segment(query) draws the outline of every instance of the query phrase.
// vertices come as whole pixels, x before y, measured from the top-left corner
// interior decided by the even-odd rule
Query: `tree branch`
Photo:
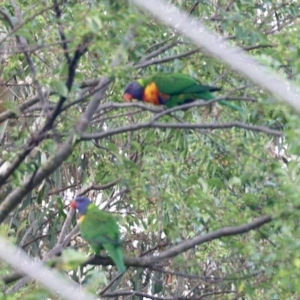
[[[67,61],[67,64],[70,65],[71,63],[72,62],[70,57],[69,54],[68,46],[66,37],[62,29],[61,18],[61,12],[60,7],[59,7],[61,3],[58,3],[57,0],[53,0],[54,4],[54,8],[58,22],[59,29],[58,29],[62,43],[62,49],[63,47],[65,57]]]
[[[260,227],[267,223],[272,222],[272,216],[266,215],[248,223],[234,227],[225,227],[201,236],[198,236],[190,240],[185,241],[162,252],[159,255],[147,256],[137,258],[133,258],[125,257],[124,260],[126,266],[144,267],[151,266],[164,260],[169,259],[189,250],[197,246],[210,241],[221,238],[221,237],[232,236],[245,233]],[[88,260],[85,264],[102,265],[112,265],[114,264],[110,258],[111,257],[107,257],[95,256]]]
[[[26,101],[19,105],[16,109],[18,111],[22,112],[33,105],[39,102],[39,97],[37,94]],[[0,123],[10,118],[17,117],[17,116],[16,112],[8,110],[0,114]],[[45,90],[44,95],[53,95],[56,93],[52,92],[46,91]]]
[[[45,137],[47,131],[51,129],[55,120],[60,113],[63,105],[67,98],[68,97],[61,96],[55,108],[52,113],[47,119],[43,127],[36,133],[32,136],[26,145],[24,145],[24,150],[21,151],[14,160],[7,168],[5,173],[1,174],[0,179],[0,185],[5,183],[6,181],[23,161],[35,146],[37,146]],[[80,58],[86,51],[89,40],[85,40],[82,44],[78,46],[76,50],[72,61],[69,67],[68,77],[66,82],[66,86],[69,92],[71,90],[72,86],[75,76],[76,72],[76,68]],[[42,97],[40,93],[38,93],[39,99]]]
[[[51,5],[43,7],[44,8],[36,12],[31,16],[21,23],[14,25],[12,21],[10,16],[3,10],[0,10],[0,14],[2,14],[4,18],[8,21],[10,25],[12,30],[0,40],[0,44],[1,44],[14,34],[21,28],[36,18],[36,17],[41,15],[47,11],[53,8],[53,7],[52,3]],[[60,3],[63,3],[64,1],[65,0],[61,0]]]
[[[103,297],[113,298],[117,299],[120,297],[130,296],[130,298],[135,298],[135,296],[140,297],[147,299],[160,300],[172,300],[176,299],[178,300],[182,298],[178,297],[180,298],[168,297],[162,297],[149,294],[145,293],[146,292],[134,291],[135,290],[130,291],[126,290],[127,291],[122,290],[124,291],[111,292],[105,293],[100,295]],[[184,297],[184,299],[188,299],[189,298]]]
[[[91,190],[102,190],[107,189],[114,186],[115,185],[119,182],[120,182],[121,178],[117,178],[117,179],[113,181],[106,184],[100,185],[98,185],[94,183],[91,184],[87,187],[79,192],[77,195],[83,195],[87,193]]]
[[[94,296],[85,291],[77,284],[66,276],[64,276],[58,272],[47,268],[40,263],[35,262],[22,250],[12,245],[7,241],[0,237],[0,256],[3,260],[7,262],[15,268],[30,276],[32,278],[43,284],[44,286],[55,294],[57,293],[61,295],[64,299],[72,299],[83,300],[81,299],[97,300]]]
[[[151,58],[155,57],[169,49],[175,46],[176,46],[177,42],[178,41],[174,42],[173,42],[163,46],[156,50],[155,50],[147,55],[143,57],[139,60],[139,64],[141,64],[141,63],[149,61]]]
[[[28,48],[28,44],[25,38],[21,36],[17,35],[16,36],[16,40],[18,45],[20,49],[23,53],[27,62],[32,78],[34,87],[35,87],[39,96],[39,99],[44,107],[46,108],[47,104],[47,100],[45,99],[44,94],[42,91],[42,88],[37,78],[37,74],[36,69],[30,54],[26,49]],[[11,0],[12,6],[14,7],[15,15],[16,15],[18,20],[18,24],[22,24],[22,17],[21,12],[19,8],[16,4],[14,0]]]
[[[245,51],[249,51],[261,48],[271,48],[275,47],[274,45],[270,44],[262,44],[260,45],[254,45],[242,47],[243,50]]]
[[[139,68],[143,68],[147,66],[152,65],[164,63],[168,62],[172,60],[181,58],[189,56],[200,51],[200,50],[201,49],[198,48],[194,49],[184,53],[174,55],[159,59],[145,61],[137,64],[133,66],[133,67],[137,69]]]
[[[101,139],[108,136],[112,136],[120,133],[136,131],[141,129],[150,128],[168,128],[189,129],[223,129],[240,128],[257,132],[260,132],[276,136],[282,136],[283,134],[282,132],[262,126],[256,126],[247,124],[240,122],[232,122],[220,124],[214,123],[216,124],[202,124],[180,123],[170,123],[154,122],[152,120],[142,123],[132,124],[120,127],[109,129],[105,131],[101,132],[94,133],[88,134],[84,134],[81,136],[81,140]]]
[[[74,131],[49,159],[37,170],[36,174],[33,179],[32,176],[27,176],[22,185],[13,190],[3,201],[0,206],[0,223],[4,221],[8,214],[22,201],[24,196],[35,187],[39,184],[56,169],[60,166],[65,159],[70,155],[76,142],[87,128],[91,119],[99,104],[99,102],[104,96],[109,83],[109,79],[105,77],[99,84],[102,88],[94,95],[92,100],[87,107],[85,112],[76,123]]]

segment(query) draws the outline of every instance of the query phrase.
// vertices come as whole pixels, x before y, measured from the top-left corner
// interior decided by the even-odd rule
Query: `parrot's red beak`
[[[124,93],[123,98],[126,102],[128,102],[132,101],[133,98],[131,94],[127,93]]]
[[[70,203],[70,207],[74,209],[76,209],[77,208],[76,203],[77,202],[73,201]]]

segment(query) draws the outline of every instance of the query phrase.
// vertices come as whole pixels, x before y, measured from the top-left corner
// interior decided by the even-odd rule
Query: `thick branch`
[[[134,258],[125,257],[124,260],[126,266],[144,267],[151,266],[164,260],[169,259],[189,250],[190,249],[207,242],[223,237],[236,235],[245,233],[260,227],[267,223],[272,222],[272,216],[266,215],[255,220],[249,223],[234,227],[225,227],[201,236],[198,236],[190,240],[185,241],[162,252],[159,255]],[[97,256],[90,259],[86,264],[103,265],[109,265],[113,264],[112,260],[108,257],[103,257]]]
[[[50,270],[39,263],[34,261],[22,250],[10,244],[2,238],[0,238],[0,258],[9,263],[13,267],[18,269],[32,278],[40,282],[51,291],[56,294],[57,293],[61,295],[65,299],[77,299],[79,300],[84,299],[95,300],[96,298],[91,294],[82,290],[80,286],[66,276],[64,276],[56,271]]]
[[[226,227],[199,237],[183,242],[162,252],[159,256],[145,256],[137,258],[133,258],[125,257],[125,262],[126,266],[142,267],[153,266],[152,264],[157,263],[156,257],[159,257],[159,260],[162,260],[173,257],[196,246],[212,240],[226,236],[241,234],[260,227],[272,220],[271,216],[264,216],[250,223],[235,227]],[[89,259],[85,264],[100,265],[112,265],[114,264],[110,257],[95,256]],[[23,277],[22,273],[14,273],[14,274],[2,277],[1,280],[7,284],[17,280]],[[48,256],[45,260],[49,259],[57,252],[61,251],[62,247],[55,247]],[[68,236],[68,242],[72,234],[70,233]],[[174,274],[178,275],[179,274],[172,272],[169,273]],[[153,258],[155,261],[151,262]],[[194,277],[198,278],[199,276]]]

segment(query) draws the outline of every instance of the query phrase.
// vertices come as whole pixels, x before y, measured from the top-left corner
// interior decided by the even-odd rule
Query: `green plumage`
[[[212,92],[220,90],[220,88],[204,85],[195,79],[187,75],[179,73],[158,73],[150,77],[143,79],[139,79],[138,81],[144,88],[148,85],[153,82],[155,83],[160,93],[167,95],[170,97],[163,103],[169,108],[173,107],[187,103],[192,102],[198,99],[207,100],[216,99]],[[218,103],[238,111],[244,111],[241,107],[233,104],[225,100],[219,100]]]
[[[111,215],[110,213],[101,210],[96,206],[90,202],[84,215],[84,219],[80,223],[80,229],[82,236],[90,245],[96,254],[99,254],[102,248],[105,248],[109,255],[112,259],[121,273],[125,272],[126,268],[124,264],[122,248],[122,245],[119,228],[115,219]]]

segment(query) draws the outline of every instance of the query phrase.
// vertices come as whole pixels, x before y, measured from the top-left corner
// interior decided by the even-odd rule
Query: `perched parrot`
[[[105,248],[109,255],[112,259],[117,267],[120,273],[124,273],[126,269],[123,258],[122,245],[119,229],[116,220],[112,217],[110,213],[101,210],[93,203],[87,198],[82,196],[81,196],[77,196],[74,201],[71,202],[70,206],[73,208],[78,210],[79,214],[79,221],[80,231],[82,236],[90,245],[96,254],[99,254],[101,249]]]
[[[165,105],[170,108],[187,103],[189,103],[199,99],[204,100],[211,100],[215,98],[211,92],[220,90],[221,88],[203,85],[195,79],[187,75],[179,73],[159,73],[147,78],[142,78],[128,84],[124,91],[123,97],[125,101],[129,102],[133,99],[135,99],[156,105]],[[241,107],[233,104],[224,100],[220,100],[219,103],[238,111],[244,111]]]

